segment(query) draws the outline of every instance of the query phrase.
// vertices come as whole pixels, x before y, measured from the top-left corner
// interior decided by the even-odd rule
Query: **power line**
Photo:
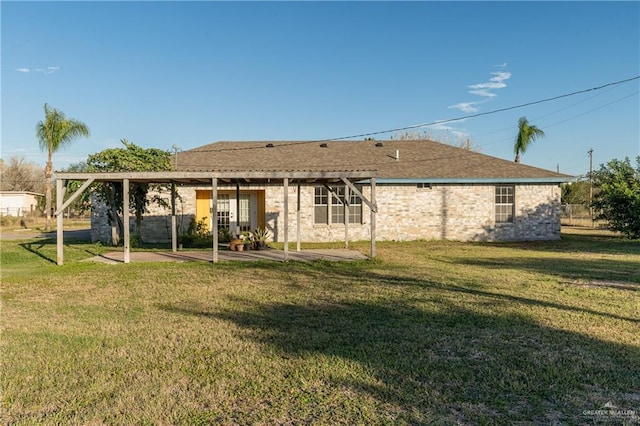
[[[544,126],[546,128],[552,127],[554,126],[563,123],[590,113],[616,103],[624,100],[633,96],[638,95],[640,91],[635,92],[628,95],[613,101],[599,106],[590,110],[584,112],[580,114],[573,116],[552,124]]]
[[[397,128],[371,132],[338,137],[305,141],[299,141],[275,145],[275,147],[280,147],[298,144],[313,143],[342,140],[358,138],[402,131],[442,124],[489,115],[552,101],[573,96],[584,93],[600,90],[605,88],[622,84],[632,81],[640,79],[640,75],[635,77],[608,83],[602,85],[576,91],[547,98],[507,107],[485,112],[477,113],[459,117]],[[198,152],[205,152],[214,151],[218,152],[225,151],[237,151],[263,149],[265,146],[253,146],[249,147],[238,147],[219,149],[199,149]]]
[[[534,117],[531,121],[536,121],[550,116],[555,114],[569,109],[603,95],[617,88],[614,86],[602,92],[596,94],[588,98],[579,101],[567,106],[548,113],[544,115],[538,117]],[[514,129],[512,126],[476,135],[474,135],[474,139],[508,130],[510,131]]]
[[[631,97],[638,95],[640,91],[635,91],[635,92],[594,108],[579,114],[575,115],[554,123],[547,125],[542,126],[546,129],[555,126],[582,116],[622,101]],[[513,140],[513,137],[502,138],[502,139],[484,144],[481,145],[481,147],[492,145],[506,141]],[[552,114],[548,114],[543,117],[547,117]]]
[[[621,84],[639,79],[640,76],[636,76],[631,78],[605,84],[600,86],[594,87],[552,97],[517,105],[480,113],[473,114],[450,119],[442,120],[399,128],[373,132],[335,138],[324,139],[317,142],[326,141],[341,140],[375,135],[413,129],[418,128],[427,127],[438,124],[443,124],[455,121],[464,120],[511,110],[548,102],[592,91],[599,90],[604,88]]]

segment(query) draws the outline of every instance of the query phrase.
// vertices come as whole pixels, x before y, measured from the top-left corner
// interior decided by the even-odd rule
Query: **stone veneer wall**
[[[165,243],[171,241],[171,209],[162,207],[152,203],[149,207],[149,212],[143,216],[142,227],[142,237],[144,242],[151,243]],[[111,243],[111,227],[108,223],[107,208],[93,194],[92,199],[91,228],[91,238],[92,242]],[[178,230],[179,234],[185,233],[192,219],[195,215],[195,207],[196,203],[195,194],[195,190],[185,188],[180,188],[178,192],[181,198],[177,199],[176,208]],[[135,231],[135,215],[131,213],[130,220],[130,232],[133,237]],[[157,194],[161,197],[170,205],[170,193],[166,193]]]
[[[468,241],[479,240],[485,241],[550,240],[560,239],[560,189],[558,185],[515,185],[515,222],[508,224],[495,224],[495,185],[434,185],[430,188],[417,188],[416,184],[398,185],[388,185],[378,184],[376,188],[378,211],[376,222],[376,239],[381,240],[395,240],[400,241],[440,239]],[[309,186],[301,189],[302,208],[301,213],[301,240],[306,241],[344,241],[344,224],[318,225],[313,224],[313,187]],[[283,209],[283,189],[278,187],[267,189],[266,197],[267,225],[277,239],[282,241],[281,234],[284,224],[281,213]],[[370,238],[370,210],[363,204],[363,224],[349,224],[349,240],[365,240]],[[289,241],[295,241],[296,231],[296,187],[289,187]],[[370,198],[370,187],[365,187],[362,193]]]
[[[416,184],[396,185],[378,184],[376,188],[378,211],[376,222],[376,235],[378,240],[395,240],[399,241],[441,239],[466,241],[479,240],[485,241],[552,240],[560,238],[560,190],[557,184],[515,185],[515,222],[508,224],[495,224],[494,203],[494,185],[434,185],[430,188],[417,188]],[[302,186],[301,191],[301,240],[319,242],[344,240],[344,224],[318,225],[313,224],[313,186]],[[242,187],[243,190],[264,189],[266,226],[275,241],[283,241],[284,224],[283,211],[283,186]],[[143,240],[147,242],[170,242],[170,210],[152,206],[150,212],[143,221]],[[177,211],[179,225],[184,232],[195,213],[195,190],[211,187],[182,187],[178,189],[182,202],[178,201]],[[98,205],[92,215],[92,241],[109,241],[110,229],[106,222],[106,212]],[[363,224],[349,224],[349,239],[353,241],[370,239],[370,209],[363,203]],[[295,184],[289,186],[289,241],[294,243],[296,236],[296,213],[297,188]],[[363,195],[370,197],[370,187],[364,186]],[[135,226],[133,216],[130,223]]]

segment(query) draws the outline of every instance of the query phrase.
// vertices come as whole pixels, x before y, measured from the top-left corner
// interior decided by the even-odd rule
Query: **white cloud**
[[[16,68],[16,71],[24,73],[29,73],[30,71],[30,69],[25,67],[20,67],[22,68]]]
[[[51,74],[56,72],[60,70],[60,67],[50,66],[51,67],[44,68],[40,68],[36,69],[37,72],[41,72],[45,74]]]
[[[502,71],[500,72],[494,72],[490,74],[495,75],[495,77],[491,78],[490,81],[499,82],[503,82],[501,81],[507,80],[511,77],[511,73]]]
[[[487,89],[481,89],[479,90],[473,90],[468,92],[471,94],[491,98],[497,96],[496,94],[491,92]]]
[[[504,81],[508,80],[511,76],[511,72],[498,71],[500,72],[492,72],[493,77],[487,82],[471,85],[467,86],[470,90],[469,93],[474,94],[480,96],[489,97],[493,97],[498,96],[490,90],[501,89],[507,86]]]
[[[436,123],[426,127],[432,130],[441,132],[445,132],[452,135],[458,139],[463,139],[471,135],[464,129],[458,128],[440,123]],[[466,121],[466,119],[460,119],[462,120],[448,121],[446,123],[450,123],[461,122]],[[443,140],[447,140],[449,138],[445,137]]]
[[[463,112],[471,113],[472,112],[477,112],[478,108],[474,107],[475,103],[473,102],[463,102],[447,107],[450,109],[457,109]]]
[[[506,71],[496,71],[491,73],[492,77],[488,81],[467,86],[469,90],[468,93],[485,98],[483,101],[461,102],[447,107],[450,109],[457,109],[466,113],[474,113],[480,111],[475,105],[483,103],[497,96],[496,90],[499,90],[507,87],[506,81],[511,78],[511,73]],[[493,67],[505,68],[507,64],[504,63]]]

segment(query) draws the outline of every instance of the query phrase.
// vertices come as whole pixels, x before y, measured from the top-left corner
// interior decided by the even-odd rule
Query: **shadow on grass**
[[[639,395],[631,390],[640,388],[640,376],[630,373],[640,369],[640,350],[636,347],[597,340],[575,333],[544,327],[520,315],[485,315],[442,302],[437,312],[417,308],[408,304],[359,302],[299,304],[262,303],[246,300],[234,300],[239,309],[221,311],[204,309],[199,305],[182,304],[161,307],[168,312],[227,321],[241,327],[240,336],[274,348],[285,356],[305,359],[317,355],[340,358],[357,363],[369,374],[371,380],[359,379],[342,367],[326,367],[322,379],[333,389],[368,395],[379,402],[380,418],[413,424],[440,423],[482,423],[528,421],[548,423],[589,421],[582,416],[583,410],[595,410],[612,400],[618,407],[631,409]]]
[[[457,258],[451,259],[451,263],[494,269],[514,269],[535,272],[559,277],[565,279],[567,284],[583,284],[620,289],[635,291],[640,291],[640,255],[637,261],[630,260],[596,259],[585,260],[578,257],[574,258],[564,257],[537,257],[534,255],[525,257],[468,258]]]
[[[55,246],[55,239],[52,244],[51,240],[37,240],[39,241],[22,243],[19,244],[21,247],[43,259],[52,263],[57,263],[57,259],[51,257],[48,253],[49,250],[42,250],[46,248],[49,249],[53,243]]]
[[[47,261],[56,264],[57,262],[57,240],[49,238],[20,243],[19,245],[26,250]],[[83,239],[70,239],[72,238],[64,240],[64,249],[75,249],[83,251],[92,256],[98,256],[102,254],[100,250],[96,250],[97,246]]]
[[[392,272],[388,274],[371,271],[372,264],[368,261],[344,262],[321,261],[306,263],[290,262],[285,266],[279,263],[269,262],[245,263],[241,264],[235,263],[225,265],[230,271],[238,267],[254,270],[278,270],[282,276],[289,274],[301,274],[327,286],[332,286],[339,290],[349,283],[354,282],[368,282],[376,286],[418,287],[424,289],[436,289],[443,292],[462,293],[484,297],[491,301],[506,301],[528,305],[594,315],[636,323],[640,323],[640,318],[634,318],[556,302],[489,291],[464,285],[444,284],[409,276],[397,275]],[[578,260],[569,260],[579,277],[592,281],[599,276],[593,272],[594,265],[586,269]],[[618,290],[635,290],[640,291],[640,283],[627,283],[627,287],[611,286]],[[540,271],[549,274],[549,259],[541,260]],[[621,263],[605,261],[606,269],[611,268],[621,267]],[[476,259],[472,259],[460,264],[475,264],[486,266],[483,262]],[[623,262],[627,268],[637,270],[637,264],[630,262]],[[566,273],[566,267],[560,275],[568,279],[570,275]],[[640,271],[632,277],[638,281]],[[620,272],[628,279],[630,275]],[[294,283],[289,283],[293,287],[299,287]],[[520,265],[521,269],[526,270],[526,266]],[[604,275],[610,279],[611,275]]]
[[[586,233],[574,234],[562,234],[560,241],[533,241],[511,242],[478,242],[472,243],[490,248],[511,248],[534,251],[545,251],[575,253],[576,252],[614,254],[640,255],[640,240],[631,240],[615,235],[596,235]]]

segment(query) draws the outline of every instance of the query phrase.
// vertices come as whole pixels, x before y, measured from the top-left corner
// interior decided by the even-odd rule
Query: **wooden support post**
[[[124,263],[126,264],[130,263],[130,214],[129,210],[130,206],[129,199],[129,179],[123,179],[123,211],[124,243]]]
[[[61,208],[63,204],[64,192],[64,187],[62,179],[56,179],[56,192],[57,200],[56,198],[57,210],[56,214],[57,228],[56,232],[57,238],[57,265],[63,265],[64,263],[63,244],[64,240],[63,235],[63,213]]]
[[[345,249],[349,249],[349,239],[348,235],[349,223],[349,211],[350,191],[349,186],[345,186],[345,191],[343,207],[344,216],[345,240]]]
[[[376,258],[376,216],[377,212],[376,189],[376,183],[375,178],[370,178],[371,192],[371,199],[370,201],[373,208],[371,210],[371,239],[370,258]]]
[[[297,202],[296,223],[297,227],[296,232],[296,239],[297,243],[296,247],[296,251],[299,252],[301,251],[301,185],[298,181],[297,190]]]
[[[74,193],[63,203],[61,207],[58,206],[55,215],[57,215],[57,212],[68,208],[74,200],[78,198],[94,181],[94,178],[90,178],[82,184],[80,188],[77,189],[75,193]]]
[[[236,216],[235,220],[236,226],[236,237],[240,238],[242,231],[241,232],[240,221],[240,212],[241,208],[240,199],[240,187],[238,181],[236,183]]]
[[[218,195],[217,182],[217,178],[212,178],[212,204],[211,213],[213,245],[213,256],[212,260],[213,264],[218,263],[218,232],[217,203]]]
[[[284,245],[284,261],[288,261],[288,185],[289,181],[288,178],[284,178],[283,181],[284,192],[283,221]]]
[[[177,252],[178,244],[177,237],[177,229],[176,206],[176,188],[175,183],[171,183],[171,230],[172,248],[172,252]]]

